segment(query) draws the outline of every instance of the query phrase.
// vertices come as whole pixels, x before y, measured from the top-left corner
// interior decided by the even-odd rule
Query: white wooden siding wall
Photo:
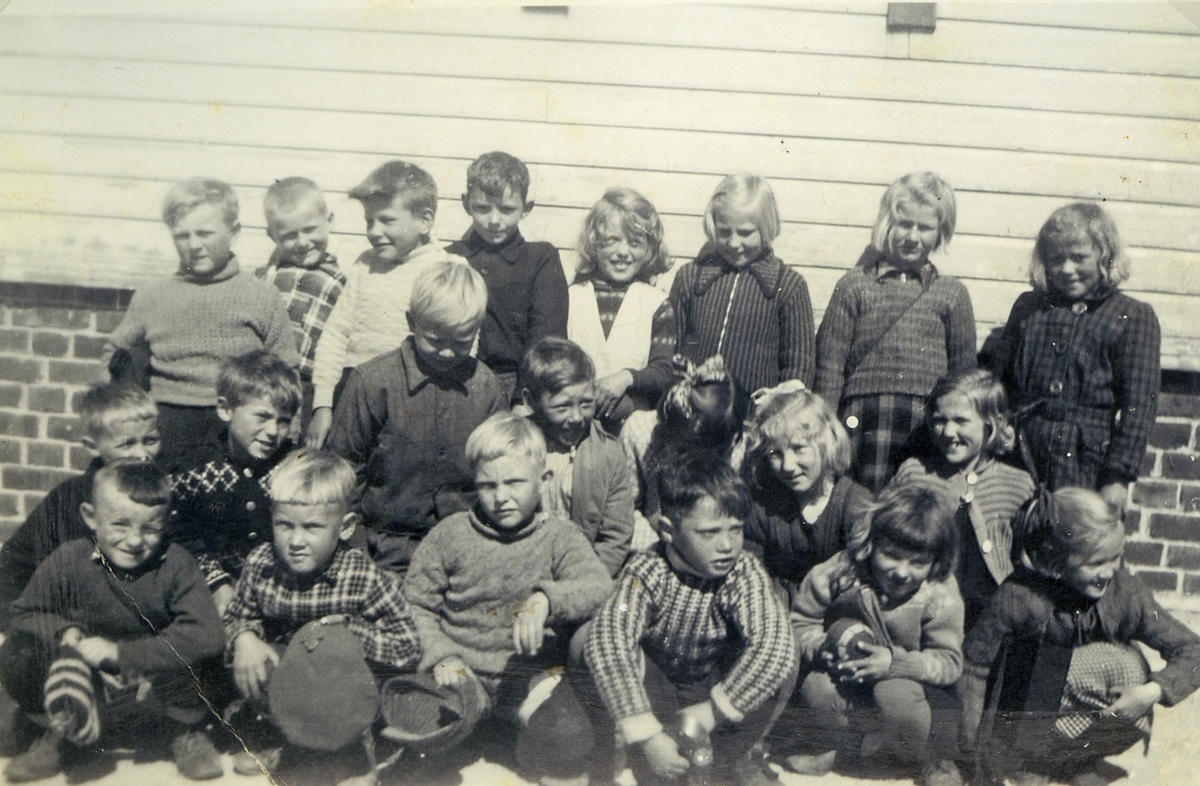
[[[775,187],[785,224],[777,249],[810,283],[818,319],[837,279],[865,246],[883,187],[905,172],[933,168],[955,186],[959,202],[958,233],[938,266],[970,287],[983,340],[1023,289],[1031,240],[1050,211],[1071,199],[1103,199],[1131,248],[1135,273],[1126,290],[1153,303],[1164,326],[1166,366],[1200,370],[1200,51],[1198,29],[1168,5],[939,5],[934,35],[885,33],[886,5],[817,3],[794,8],[759,6],[571,7],[566,15],[503,8],[438,11],[49,17],[0,15],[0,279],[131,287],[173,270],[173,250],[158,217],[161,196],[171,182],[199,173],[234,183],[242,202],[241,257],[256,266],[270,254],[260,207],[264,188],[276,178],[305,174],[325,186],[337,215],[335,246],[346,264],[363,248],[360,211],[343,193],[383,160],[399,156],[429,168],[442,190],[436,237],[454,240],[468,223],[457,202],[468,162],[484,150],[505,149],[529,163],[538,207],[523,226],[527,237],[555,242],[568,262],[585,210],[611,185],[631,185],[646,194],[663,213],[669,247],[682,261],[704,241],[700,213],[721,175],[742,170],[764,174]]]

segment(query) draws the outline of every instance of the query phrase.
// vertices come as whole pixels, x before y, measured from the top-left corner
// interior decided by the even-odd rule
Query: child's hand
[[[304,439],[304,446],[313,449],[321,449],[327,439],[332,423],[332,407],[320,407],[313,411]]]
[[[866,657],[846,661],[840,665],[846,681],[859,683],[880,681],[889,671],[892,663],[892,654],[891,649],[883,645],[866,642],[860,642],[859,647],[869,653]]]
[[[626,368],[612,374],[597,380],[595,388],[596,392],[596,416],[601,417],[608,417],[612,415],[628,389],[633,383],[633,373]]]
[[[108,661],[116,662],[119,656],[117,644],[101,637],[90,637],[81,639],[74,646],[84,661],[94,668],[98,668],[104,663]]]
[[[436,684],[443,687],[459,688],[466,679],[474,677],[473,672],[458,655],[453,655],[445,658],[433,667],[433,673]]]
[[[219,616],[223,617],[228,606],[234,596],[234,587],[230,584],[224,584],[213,591],[212,596]]]
[[[1099,491],[1101,496],[1111,509],[1119,516],[1123,516],[1126,507],[1128,496],[1128,488],[1125,484],[1118,482],[1114,482],[1105,485]]]
[[[80,628],[72,626],[63,631],[60,638],[60,644],[65,647],[76,647],[84,637],[83,632]]]
[[[1103,711],[1104,714],[1130,721],[1136,720],[1146,714],[1162,697],[1161,685],[1153,680],[1140,685],[1114,688],[1114,692],[1120,697]]]
[[[539,651],[543,643],[545,632],[545,624],[550,612],[548,598],[542,591],[535,591],[525,602],[515,616],[513,627],[513,643],[518,654],[533,655]]]
[[[261,698],[264,689],[268,683],[273,668],[278,665],[280,657],[276,650],[251,631],[246,631],[239,635],[234,644],[233,668],[235,683],[242,694],[256,699]]]
[[[645,759],[655,774],[661,777],[671,779],[678,777],[688,770],[690,766],[688,760],[679,753],[676,741],[666,733],[661,732],[642,743]]]
[[[717,724],[716,718],[713,705],[710,701],[706,701],[687,706],[678,712],[682,716],[688,716],[695,720],[706,733],[711,733]]]

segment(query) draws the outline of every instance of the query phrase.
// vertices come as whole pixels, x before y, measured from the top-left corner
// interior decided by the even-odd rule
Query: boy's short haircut
[[[437,186],[431,175],[420,167],[400,160],[394,160],[383,164],[368,175],[366,179],[349,191],[348,196],[360,202],[391,202],[398,196],[402,198],[404,207],[415,214],[426,210],[436,216],[437,204]]]
[[[467,172],[467,194],[477,187],[486,196],[498,199],[502,198],[506,187],[519,197],[523,203],[527,200],[531,179],[528,169],[525,164],[515,157],[502,151],[493,151],[482,155],[469,165]]]
[[[781,221],[773,190],[765,179],[756,175],[743,173],[728,176],[719,183],[705,210],[704,225],[707,237],[713,242],[716,234],[715,217],[716,213],[744,215],[759,229],[764,245],[769,246],[781,233]]]
[[[118,380],[107,384],[93,386],[84,393],[78,408],[83,431],[93,439],[98,439],[110,432],[114,423],[158,419],[158,406],[147,392],[130,380]]]
[[[689,514],[700,500],[706,497],[712,499],[722,514],[744,521],[749,509],[749,493],[743,481],[729,463],[709,453],[697,450],[672,451],[659,466],[656,477],[661,513],[676,526]]]
[[[181,218],[202,204],[212,204],[221,208],[227,225],[232,228],[238,224],[239,210],[237,197],[231,186],[221,180],[205,177],[194,177],[179,183],[171,187],[164,198],[162,210],[162,221],[172,229]]]
[[[957,562],[958,544],[958,531],[954,519],[958,501],[947,484],[939,478],[918,476],[897,484],[891,484],[884,488],[868,511],[869,531],[866,543],[854,554],[854,561],[864,566],[880,540],[903,549],[930,555],[933,560],[929,578],[935,580],[943,580],[952,573]]]
[[[872,247],[878,254],[887,254],[890,234],[895,225],[898,207],[905,202],[932,207],[939,215],[938,236],[934,249],[940,248],[949,243],[954,233],[956,224],[956,204],[953,189],[935,173],[927,171],[907,174],[890,185],[881,199],[879,212],[872,234]]]
[[[540,399],[544,392],[554,396],[568,386],[595,380],[596,373],[593,361],[579,345],[567,339],[556,336],[548,336],[538,340],[529,348],[522,360],[518,376],[534,400]]]
[[[307,178],[295,176],[275,181],[268,189],[263,200],[264,213],[268,224],[281,213],[293,210],[311,200],[323,216],[329,214],[323,193],[318,184]]]
[[[246,354],[228,359],[222,363],[217,383],[217,395],[225,400],[227,407],[234,408],[256,398],[266,398],[282,413],[293,414],[300,409],[302,390],[298,371],[277,356],[266,350],[257,350]]]
[[[113,461],[98,470],[93,480],[92,501],[96,498],[96,489],[105,484],[113,484],[119,492],[138,504],[149,507],[154,507],[170,503],[172,496],[171,476],[154,463],[132,458],[122,458]]]
[[[510,412],[501,412],[492,415],[477,427],[469,436],[465,446],[465,456],[473,472],[482,463],[504,457],[525,456],[540,466],[545,464],[547,447],[542,432],[530,419]]]
[[[446,328],[472,325],[477,329],[482,325],[486,312],[488,299],[487,286],[482,276],[469,265],[451,261],[441,261],[431,265],[427,272],[421,276],[414,286],[410,299],[409,312],[414,324]]]
[[[348,461],[332,451],[301,449],[290,452],[270,474],[267,485],[272,504],[309,505],[343,503],[348,506],[352,504],[357,484],[356,472]]]
[[[1061,251],[1063,246],[1082,240],[1089,240],[1100,254],[1099,269],[1102,277],[1108,284],[1115,286],[1128,279],[1131,274],[1130,261],[1113,220],[1104,209],[1095,203],[1080,202],[1064,206],[1052,213],[1039,232],[1030,264],[1029,273],[1031,284],[1040,291],[1047,291],[1045,264],[1048,258]]]

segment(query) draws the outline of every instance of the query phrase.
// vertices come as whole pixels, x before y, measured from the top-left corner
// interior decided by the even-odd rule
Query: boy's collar
[[[519,228],[507,239],[503,243],[496,245],[491,244],[478,234],[472,225],[463,236],[462,242],[472,254],[487,251],[495,253],[509,261],[513,261],[508,255],[525,242]]]
[[[469,519],[472,526],[482,534],[491,539],[507,542],[515,541],[523,538],[540,528],[541,524],[548,518],[549,514],[539,509],[528,521],[518,527],[501,529],[493,525],[483,512],[477,502],[469,512]]]
[[[312,265],[301,265],[282,257],[278,249],[275,249],[267,265],[283,269],[314,270],[320,270],[331,274],[338,269],[337,257],[327,251]]]
[[[100,565],[122,580],[132,580],[161,565],[164,560],[168,544],[167,540],[163,538],[155,552],[142,563],[131,569],[122,568],[112,564],[102,553],[98,545],[95,545],[89,559]]]
[[[230,464],[240,469],[249,470],[251,477],[259,477],[266,474],[289,452],[293,444],[290,439],[282,441],[276,450],[271,456],[261,460],[250,458],[241,458],[233,448],[228,427],[222,429],[215,437],[221,453]]]
[[[408,335],[402,343],[400,349],[400,356],[406,375],[409,395],[413,395],[427,383],[440,381],[449,382],[465,388],[467,381],[473,376],[475,368],[475,358],[466,358],[448,371],[436,371],[422,361],[416,349],[413,337]]]
[[[271,549],[272,565],[271,569],[274,576],[285,580],[292,584],[299,586],[311,586],[317,583],[321,583],[336,587],[339,576],[338,570],[330,570],[349,546],[345,541],[339,541],[334,551],[327,562],[320,568],[309,573],[301,574],[293,571],[281,557],[275,551],[273,545]]]
[[[232,253],[226,265],[220,272],[210,276],[198,277],[189,275],[181,266],[176,272],[176,275],[186,281],[202,285],[216,283],[228,280],[236,276],[240,271],[240,264],[235,254]]]

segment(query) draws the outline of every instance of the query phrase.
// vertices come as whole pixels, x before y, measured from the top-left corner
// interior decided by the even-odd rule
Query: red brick
[[[1140,533],[1140,529],[1141,515],[1140,511],[1136,510],[1127,509],[1124,515],[1123,521],[1124,521],[1126,535],[1136,535]]]
[[[34,332],[32,339],[32,349],[34,354],[49,357],[63,357],[69,352],[69,338],[65,335],[59,333],[43,332]]]
[[[4,467],[0,476],[6,489],[17,490],[48,491],[76,474],[59,470],[9,466]]]
[[[1154,538],[1195,542],[1200,542],[1200,516],[1191,516],[1156,512],[1150,516],[1149,535]]]
[[[1139,477],[1149,477],[1154,475],[1157,462],[1158,455],[1157,451],[1147,450],[1142,460],[1139,470]]]
[[[1162,474],[1164,478],[1188,480],[1200,480],[1200,456],[1175,452],[1175,453],[1163,453]]]
[[[13,384],[0,384],[0,407],[10,407],[14,408],[19,407],[23,390],[22,386]]]
[[[1167,509],[1173,509],[1177,506],[1179,498],[1179,483],[1139,480],[1134,486],[1132,498],[1133,503],[1143,507]]]
[[[0,463],[21,464],[21,444],[18,440],[10,439],[0,438]]]
[[[8,412],[0,411],[0,434],[32,438],[37,438],[39,430],[38,418],[34,415],[25,415]]]
[[[1192,430],[1192,424],[1185,422],[1175,422],[1171,423],[1157,422],[1152,429],[1149,444],[1153,447],[1163,449],[1172,449],[1187,448]]]
[[[0,350],[8,351],[25,352],[29,352],[29,331],[25,330],[3,329],[0,332]]]
[[[81,335],[74,336],[74,355],[76,358],[93,359],[99,359],[102,355],[107,339],[100,337]]]
[[[60,468],[64,466],[65,446],[61,444],[31,442],[26,444],[26,465]]]
[[[0,380],[7,380],[26,383],[39,382],[42,378],[42,362],[35,360],[29,360],[7,357],[0,357]]]
[[[101,368],[99,363],[93,363],[62,361],[49,361],[49,375],[50,381],[78,385],[89,385],[101,381]]]
[[[116,330],[124,318],[125,314],[123,311],[100,311],[96,313],[96,331],[103,334],[107,334]]]
[[[1181,488],[1181,500],[1183,508],[1185,512],[1200,512],[1200,486],[1192,484],[1183,484]]]
[[[1185,574],[1183,580],[1183,593],[1186,595],[1191,595],[1200,594],[1200,575],[1189,575]]]
[[[19,496],[12,494],[0,493],[0,516],[19,516]]]
[[[1152,590],[1157,591],[1168,591],[1173,592],[1178,590],[1179,579],[1177,573],[1168,571],[1150,570],[1140,570],[1135,572],[1140,580]]]
[[[1155,566],[1160,565],[1162,555],[1164,551],[1164,544],[1160,543],[1133,540],[1125,542],[1124,558],[1127,563],[1136,565]]]
[[[71,397],[70,410],[72,412],[79,412],[79,411],[83,398],[86,394],[87,390],[80,390],[73,393]]]
[[[1160,392],[1157,401],[1157,416],[1162,417],[1171,417],[1200,418],[1200,396],[1193,393],[1182,393]]]
[[[37,412],[49,412],[60,413],[65,411],[66,405],[66,391],[60,387],[30,387],[27,408]]]
[[[82,471],[87,469],[93,458],[90,452],[86,449],[78,445],[74,445],[70,447],[69,456],[69,464],[71,469]]]
[[[1167,553],[1166,567],[1181,568],[1195,570],[1200,568],[1200,546],[1195,546],[1180,544],[1170,544]]]
[[[41,308],[25,309],[17,308],[12,310],[12,325],[28,327],[52,327],[78,330],[89,328],[91,320],[91,312],[86,310],[77,310],[45,307]]]
[[[78,431],[79,419],[75,417],[66,417],[50,416],[47,420],[47,438],[60,440],[70,442],[74,442],[78,441],[79,437]]]

